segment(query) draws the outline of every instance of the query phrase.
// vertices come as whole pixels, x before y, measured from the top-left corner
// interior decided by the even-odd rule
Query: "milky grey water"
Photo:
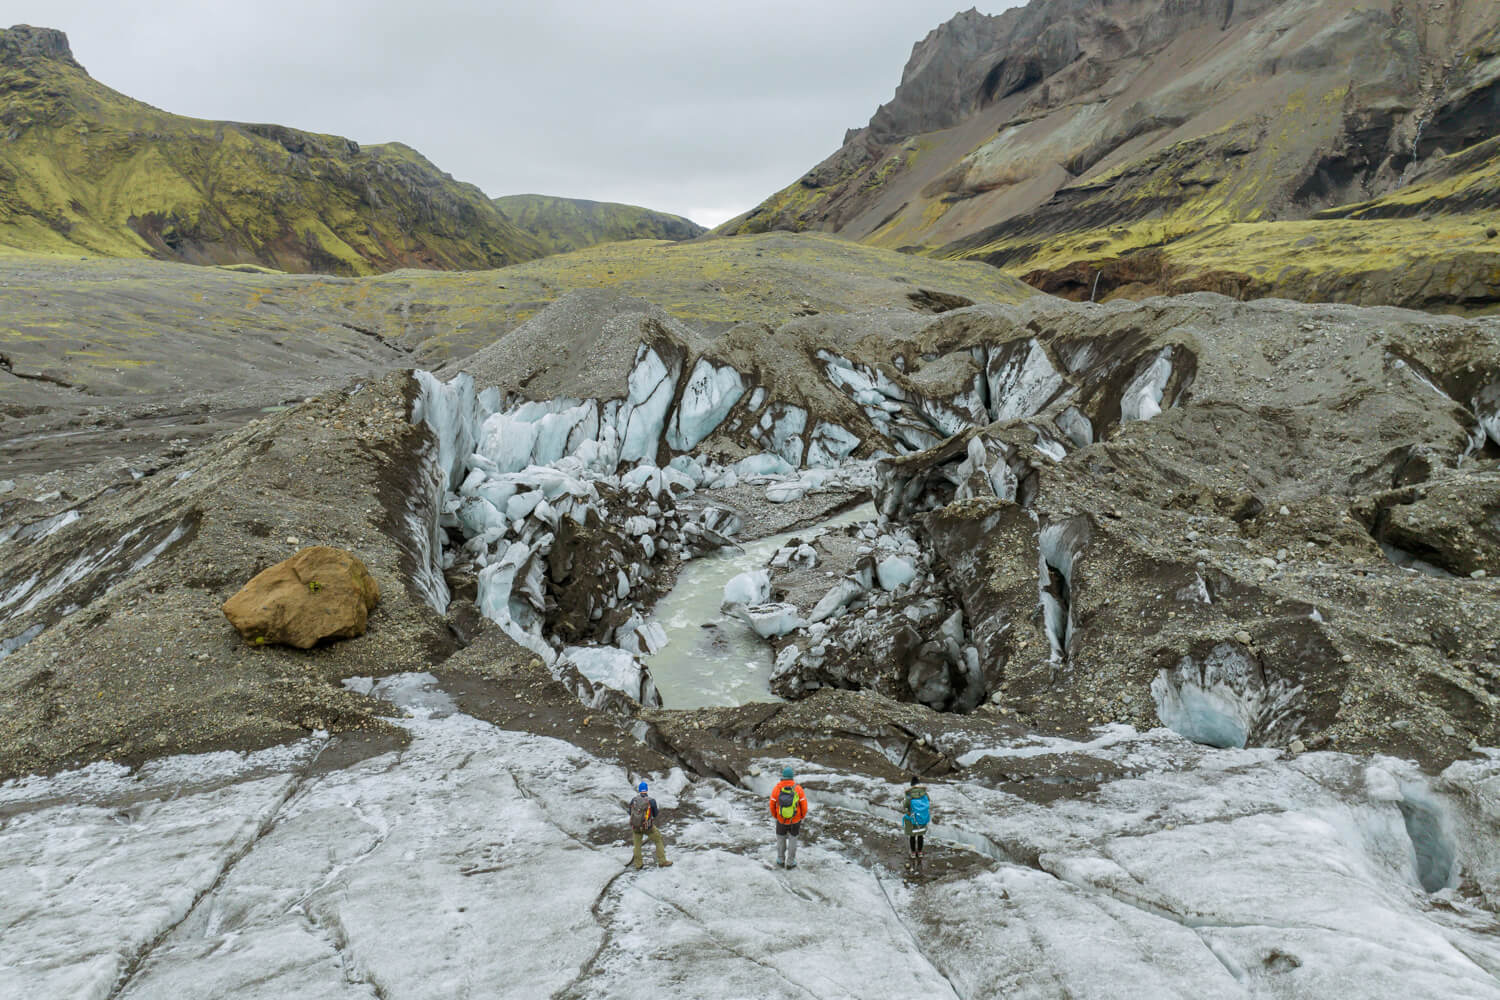
[[[668,646],[645,660],[666,708],[680,709],[778,701],[768,688],[773,662],[770,644],[740,620],[720,613],[724,584],[740,573],[766,566],[777,550],[793,538],[807,538],[820,528],[826,530],[876,518],[873,504],[868,503],[838,514],[816,525],[746,543],[742,552],[730,547],[685,563],[672,590],[654,607],[654,616],[668,634]]]

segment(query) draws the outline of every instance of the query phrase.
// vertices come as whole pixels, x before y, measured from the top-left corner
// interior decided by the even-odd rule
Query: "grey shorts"
[[[773,820],[777,837],[788,836],[794,837],[798,836],[801,823],[799,822],[788,824],[783,824],[778,821]]]

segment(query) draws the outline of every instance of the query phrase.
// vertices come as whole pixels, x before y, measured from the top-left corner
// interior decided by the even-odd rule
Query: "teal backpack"
[[[925,794],[912,798],[908,804],[908,818],[915,827],[926,827],[929,823],[931,814],[929,797]]]

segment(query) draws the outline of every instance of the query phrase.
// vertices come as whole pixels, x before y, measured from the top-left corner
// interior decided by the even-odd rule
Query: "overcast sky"
[[[279,123],[371,143],[397,139],[419,150],[442,169],[492,195],[535,192],[646,205],[713,226],[751,207],[838,148],[846,128],[862,126],[894,90],[913,45],[968,0],[824,0],[741,2],[650,0],[461,3],[456,0],[196,0],[8,0],[1,21],[59,28],[68,34],[75,56],[96,80],[173,113],[205,118]],[[979,3],[986,14],[1019,5],[1020,0]]]

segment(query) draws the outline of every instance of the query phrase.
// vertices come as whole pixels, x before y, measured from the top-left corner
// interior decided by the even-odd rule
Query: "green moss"
[[[276,127],[188,119],[162,112],[110,90],[67,61],[37,58],[0,67],[0,218],[0,244],[12,251],[65,255],[171,258],[227,264],[242,263],[286,270],[370,274],[401,266],[467,268],[500,266],[541,255],[542,247],[511,224],[476,187],[453,181],[408,147],[390,144],[360,148],[344,139]]]

